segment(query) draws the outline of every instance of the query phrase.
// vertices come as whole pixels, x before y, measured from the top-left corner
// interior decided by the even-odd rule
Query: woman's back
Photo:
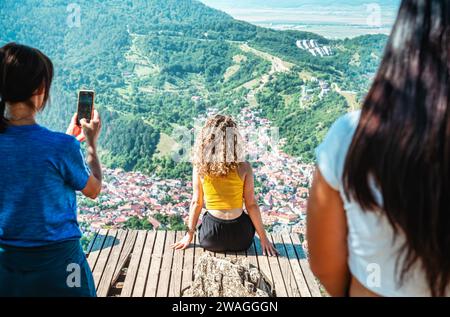
[[[239,175],[238,168],[231,170],[228,175],[221,177],[213,177],[206,175],[203,180],[203,190],[205,198],[206,208],[209,210],[228,210],[242,208],[243,206],[243,202],[244,182]]]
[[[319,169],[316,173],[308,206],[308,230],[312,267],[334,294],[341,295],[347,292],[351,273],[366,287],[381,295],[424,295],[443,296],[449,294],[450,276],[450,86],[450,2],[438,0],[403,0],[380,66],[362,106],[360,114],[347,115],[336,122],[322,145],[317,150]],[[333,230],[333,237],[320,237],[322,230]],[[327,264],[325,257],[331,254],[335,261]],[[334,275],[338,278],[327,278]]]
[[[41,246],[65,240],[79,239],[81,234],[77,224],[76,213],[76,196],[75,191],[84,189],[88,180],[90,173],[80,150],[80,144],[74,137],[60,133],[50,131],[36,124],[23,126],[9,126],[5,132],[0,134],[0,152],[2,156],[0,167],[2,174],[0,178],[0,244],[21,247],[28,247]]]
[[[383,296],[431,296],[425,277],[425,272],[416,264],[409,273],[401,286],[399,280],[399,273],[396,269],[396,261],[401,247],[405,242],[405,236],[401,234],[396,235],[386,216],[382,212],[364,211],[355,200],[348,200],[344,192],[342,178],[346,156],[360,117],[360,111],[347,114],[342,117],[333,125],[324,141],[316,151],[318,167],[327,183],[340,193],[346,214],[348,230],[347,240],[348,248],[348,265],[351,273],[366,289]],[[377,200],[382,204],[382,197],[379,190],[373,185],[372,190]]]
[[[101,191],[101,167],[96,151],[96,145],[101,125],[98,112],[94,111],[92,119],[89,123],[83,118],[80,122],[81,126],[77,125],[77,113],[73,116],[66,134],[52,132],[36,123],[37,113],[43,111],[49,99],[54,70],[52,61],[37,49],[14,43],[10,43],[0,48],[0,172],[0,297],[92,296],[96,295],[95,283],[80,242],[81,233],[77,221],[76,191],[80,190],[85,196],[95,199]],[[87,143],[87,167],[78,141],[84,139]],[[77,271],[78,281],[75,286],[68,282],[73,271]]]

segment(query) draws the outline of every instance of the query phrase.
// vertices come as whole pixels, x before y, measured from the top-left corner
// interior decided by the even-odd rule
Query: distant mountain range
[[[400,0],[384,1],[346,0],[341,1],[329,0],[264,0],[260,1],[246,0],[200,0],[205,4],[224,11],[238,19],[243,20],[262,26],[278,29],[294,29],[314,32],[330,38],[337,38],[354,37],[359,35],[381,33],[388,34],[391,28],[398,10]],[[377,16],[379,13],[379,22]]]
[[[366,0],[339,0],[341,1],[333,0],[200,0],[204,3],[208,5],[213,6],[217,5],[224,6],[226,5],[231,7],[246,8],[292,8],[301,6],[306,5],[329,6],[343,5],[346,6],[357,6],[364,5],[370,3]],[[378,0],[375,2],[381,6],[385,6],[398,5],[400,2],[400,0]]]
[[[279,127],[281,136],[287,139],[285,150],[306,162],[312,162],[314,148],[322,139],[332,122],[343,113],[356,107],[364,95],[379,64],[387,37],[383,35],[371,35],[342,40],[331,40],[310,32],[273,30],[236,20],[229,15],[193,0],[107,0],[80,0],[76,3],[80,13],[80,25],[69,23],[74,13],[68,0],[26,0],[22,1],[4,0],[0,12],[0,43],[15,41],[38,47],[51,57],[56,67],[56,75],[52,95],[52,103],[41,117],[42,122],[54,129],[63,130],[76,107],[76,91],[81,88],[96,89],[98,106],[105,121],[101,142],[101,157],[108,167],[156,173],[162,177],[181,178],[190,176],[190,164],[174,162],[167,156],[174,141],[170,136],[176,126],[194,127],[194,118],[206,115],[208,109],[215,108],[224,113],[238,115],[243,107],[253,107]],[[318,48],[327,47],[331,54],[312,54],[309,48],[299,47],[296,43],[311,40]],[[273,1],[239,1],[247,4],[254,3],[261,7],[270,5]]]

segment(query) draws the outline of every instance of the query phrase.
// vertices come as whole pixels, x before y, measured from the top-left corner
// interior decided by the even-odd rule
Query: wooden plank
[[[94,242],[88,259],[88,263],[91,269],[91,271],[94,271],[96,263],[100,254],[102,248],[105,240],[108,233],[108,231],[104,229],[101,229],[97,235]]]
[[[144,295],[147,279],[151,262],[151,258],[154,246],[156,235],[156,231],[152,231],[147,233],[147,235],[142,254],[141,260],[139,265],[138,274],[137,274],[132,296],[135,297],[143,297]]]
[[[183,262],[185,254],[185,250],[178,250],[174,252],[174,256],[169,291],[169,297],[181,297],[181,288],[183,276]],[[185,233],[181,231],[177,231],[175,237],[175,241],[180,241],[184,237]]]
[[[111,286],[115,270],[119,261],[121,251],[127,237],[127,231],[123,230],[118,230],[116,237],[102,275],[101,279],[98,283],[97,294],[100,297],[107,297],[109,291]]]
[[[115,239],[115,238],[117,234],[117,230],[110,230],[109,229],[108,234],[105,238],[105,241],[100,252],[97,262],[93,271],[93,275],[95,283],[96,288],[97,290],[104,271],[104,270],[108,262],[109,257],[112,249],[116,240]]]
[[[287,258],[288,258],[296,281],[299,292],[301,297],[311,297],[311,294],[301,268],[298,260],[289,234],[283,234],[281,238],[282,238],[286,251]]]
[[[121,297],[131,297],[133,293],[133,290],[141,260],[145,242],[147,235],[147,231],[142,230],[138,231],[136,241],[132,252],[131,257],[130,263],[126,274],[123,288],[121,293]]]
[[[282,274],[277,257],[273,256],[269,256],[267,257],[272,274],[273,278],[274,288],[276,291],[276,296],[279,297],[288,297],[288,293],[285,286]],[[269,240],[272,240],[270,233],[268,236]],[[258,252],[258,256],[259,255],[263,253]]]
[[[88,258],[90,253],[93,248],[94,244],[99,232],[99,230],[96,230],[94,233],[93,237],[89,243],[88,247],[87,245],[86,254],[86,258]]]
[[[174,254],[174,250],[170,247],[175,241],[176,235],[176,231],[168,231],[166,234],[165,244],[163,254],[159,280],[157,289],[156,294],[157,297],[168,297],[172,270],[172,266]]]
[[[316,280],[310,268],[309,263],[306,257],[306,255],[301,244],[299,236],[296,234],[291,234],[291,238],[294,248],[305,278],[309,288],[310,292],[313,297],[321,297],[320,289]]]
[[[259,269],[258,259],[257,258],[255,246],[255,243],[253,242],[250,248],[249,248],[246,253],[248,261],[249,259],[250,264]]]
[[[273,244],[277,247],[278,252],[279,250],[279,255],[277,256],[279,265],[283,278],[286,287],[287,293],[289,297],[301,297],[300,292],[298,288],[296,280],[290,264],[289,258],[287,254],[286,249],[282,237],[278,234],[271,235]]]
[[[145,297],[156,297],[158,287],[158,283],[164,249],[164,245],[166,236],[166,231],[156,231],[156,238],[153,251],[151,258],[151,263],[149,271],[148,276],[145,292]]]
[[[200,257],[205,253],[205,250],[200,245],[198,242],[198,238],[194,241],[196,241],[195,246],[194,264],[194,274],[195,272],[195,267],[199,261]]]
[[[195,245],[195,243],[197,238],[195,235],[193,243],[184,251],[184,259],[183,270],[182,279],[181,290],[182,294],[188,287],[190,287],[193,280],[194,259]]]
[[[120,255],[112,280],[112,285],[116,282],[119,277],[124,266],[130,257],[131,254],[135,243],[138,232],[138,230],[132,230],[127,232],[127,236],[125,242],[123,245]]]
[[[269,263],[268,256],[266,255],[267,256],[262,255],[262,251],[260,242],[259,238],[255,237],[254,241],[255,243],[255,249],[257,257],[257,260],[259,264],[259,268],[260,270],[270,282],[273,289],[275,289],[275,282]]]

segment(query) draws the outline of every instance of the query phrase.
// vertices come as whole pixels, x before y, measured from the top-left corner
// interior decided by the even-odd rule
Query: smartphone
[[[82,119],[86,119],[88,123],[92,119],[94,110],[94,98],[95,94],[94,91],[90,90],[81,90],[79,91],[78,100],[78,112],[77,125],[81,126],[80,121]]]

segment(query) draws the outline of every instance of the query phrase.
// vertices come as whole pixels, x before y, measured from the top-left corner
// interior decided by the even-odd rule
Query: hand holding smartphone
[[[66,133],[75,137],[81,142],[87,141],[87,139],[94,140],[98,137],[99,131],[101,127],[100,116],[94,108],[94,99],[95,93],[91,90],[81,90],[78,94],[78,100],[77,111],[72,118],[71,122],[68,128]],[[81,126],[81,122],[84,118],[86,120],[86,124],[84,128]]]
[[[87,123],[89,123],[91,119],[92,121],[94,110],[94,102],[95,92],[91,90],[80,90],[78,95],[77,126],[81,126],[80,120],[85,119],[86,119]]]

